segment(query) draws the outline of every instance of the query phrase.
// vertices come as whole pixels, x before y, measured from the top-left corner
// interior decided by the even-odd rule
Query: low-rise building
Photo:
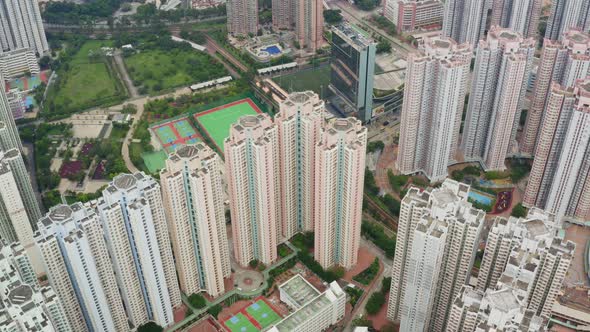
[[[31,50],[27,48],[21,48],[6,52],[0,52],[0,69],[5,79],[9,79],[23,76],[26,74],[30,74],[34,75],[39,74],[40,70],[35,53]]]
[[[339,285],[335,281],[329,284],[329,288],[325,292],[321,293],[299,274],[293,277],[279,287],[281,301],[285,302],[289,307],[295,311],[270,328],[269,332],[297,331],[304,332],[318,332],[323,331],[331,325],[335,324],[343,318],[345,313],[346,298],[346,294]]]

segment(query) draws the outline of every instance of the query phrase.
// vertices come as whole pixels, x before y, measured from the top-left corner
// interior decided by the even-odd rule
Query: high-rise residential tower
[[[300,46],[306,48],[309,52],[314,52],[322,46],[323,40],[323,28],[324,24],[323,11],[323,0],[290,0],[294,2],[296,20],[295,23],[296,33]]]
[[[242,116],[230,129],[230,134],[224,143],[224,151],[232,224],[232,236],[235,259],[241,266],[247,266],[253,259],[268,265],[276,260],[277,252],[278,238],[281,234],[281,227],[280,223],[282,199],[279,174],[280,166],[278,129],[267,114],[259,114],[254,116]]]
[[[572,87],[577,80],[585,78],[590,72],[590,34],[576,30],[568,30],[560,41],[554,41],[547,39],[544,41],[542,54],[537,73],[533,95],[530,108],[528,112],[524,131],[520,146],[520,151],[525,154],[534,155],[540,127],[550,91],[551,83],[559,83],[563,88]]]
[[[510,30],[494,26],[490,29],[487,40],[480,41],[478,46],[466,119],[462,139],[462,148],[466,160],[481,162],[486,170],[501,170],[505,169],[504,161],[515,141],[522,101],[526,91],[526,85],[535,49],[535,42],[532,38],[523,39],[520,34]]]
[[[483,38],[486,27],[487,13],[489,9],[488,1],[484,0],[446,0],[445,7],[443,25],[443,36],[448,37],[460,43],[469,43],[472,47],[476,47],[479,41]]]
[[[5,89],[0,89],[0,123],[3,125],[0,125],[0,146],[5,150],[15,148],[22,152],[23,150],[22,145],[18,131],[15,122],[8,98]],[[0,72],[0,82],[4,82],[4,78]]]
[[[35,0],[5,0],[0,3],[0,41],[1,51],[6,51],[24,48],[28,48],[40,55],[47,52],[49,48],[44,29],[38,2]]]
[[[42,216],[39,207],[35,194],[31,185],[30,179],[21,155],[17,149],[12,149],[5,152],[0,150],[0,237],[6,241],[11,242],[17,241],[20,242],[32,259],[34,268],[39,274],[44,273],[41,264],[39,254],[34,245],[34,238],[33,233],[36,228],[36,221]]]
[[[467,44],[458,45],[451,38],[426,38],[423,49],[420,53],[409,54],[401,122],[399,150],[397,164],[401,173],[406,174],[422,172],[433,182],[443,180],[447,175],[447,168],[449,161],[453,159],[458,146],[459,134],[462,113],[467,87],[467,81],[470,69],[471,47]]]
[[[375,65],[376,47],[376,43],[371,39],[367,33],[352,25],[344,24],[332,28],[331,82],[329,87],[348,104],[356,114],[355,115],[364,122],[368,121],[372,118],[373,105],[373,81]]]
[[[169,225],[171,240],[181,289],[186,295],[204,291],[214,298],[225,292],[224,279],[230,276],[231,271],[227,236],[225,226],[224,194],[221,176],[221,159],[213,150],[203,143],[182,146],[169,156],[166,162],[166,167],[160,173],[163,200]]]
[[[324,125],[324,103],[316,93],[308,92],[292,93],[280,105],[280,109],[275,118],[275,122],[278,132],[280,156],[280,184],[282,193],[281,222],[282,236],[288,239],[300,232],[314,230],[314,208],[316,191],[315,184],[316,145],[320,140],[321,132]]]
[[[398,239],[392,270],[392,282],[388,310],[388,318],[393,321],[401,321],[401,330],[408,331],[444,331],[452,302],[460,291],[462,286],[468,283],[486,213],[473,207],[467,200],[470,186],[448,179],[443,182],[441,188],[427,190],[422,192],[416,188],[411,188],[403,200],[400,212]],[[441,258],[435,259],[436,255],[423,254],[437,252]]]
[[[367,129],[355,118],[333,119],[323,128],[321,140],[316,146],[315,179],[315,258],[325,270],[335,265],[350,269],[357,263],[357,256],[360,240],[365,162],[367,138]]]
[[[565,88],[555,83],[551,86],[537,145],[536,154],[523,201],[526,206],[536,206],[547,210],[561,217],[565,215],[586,218],[590,217],[590,112],[590,78],[576,82],[575,87]]]
[[[101,223],[98,216],[95,212],[79,203],[75,203],[71,206],[59,205],[52,208],[49,213],[40,219],[38,225],[39,230],[36,234],[36,242],[41,252],[50,283],[62,302],[66,316],[73,331],[127,331],[129,327],[126,314],[115,277],[115,272],[110,258]]]
[[[517,32],[526,38],[533,37],[537,34],[539,20],[542,7],[542,0],[494,0],[492,3],[492,12],[491,25],[510,29],[511,30]]]
[[[4,243],[0,243],[0,302],[2,303],[0,311],[0,330],[7,331],[19,331],[68,332],[72,331],[61,302],[50,287],[41,288],[38,282],[30,260],[20,244],[15,242],[9,246]]]
[[[129,313],[129,317],[134,326],[138,326],[148,321],[154,321],[161,326],[168,326],[174,322],[173,308],[181,304],[180,293],[169,236],[164,206],[159,185],[154,179],[142,173],[122,174],[115,177],[103,192],[103,197],[99,200],[97,209],[102,221],[107,248],[113,263],[118,283],[121,289],[123,301]]]
[[[227,17],[228,33],[235,36],[239,36],[256,35],[258,32],[258,0],[228,0],[226,4],[227,12]]]
[[[272,0],[272,21],[273,29],[278,30],[291,30],[295,24],[295,8],[297,1],[295,0]]]
[[[583,0],[553,0],[550,15],[547,25],[545,35],[545,39],[556,40],[560,39],[565,35],[563,34],[572,28],[577,28],[588,33],[590,30],[590,2]]]

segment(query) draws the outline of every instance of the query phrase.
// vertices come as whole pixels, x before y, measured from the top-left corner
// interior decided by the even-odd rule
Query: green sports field
[[[251,99],[247,98],[211,109],[194,115],[195,119],[199,123],[200,127],[204,129],[217,146],[222,153],[224,148],[223,144],[224,140],[229,136],[229,131],[232,124],[236,122],[241,117],[245,115],[254,115],[261,112]]]
[[[239,313],[222,323],[233,332],[258,332],[259,330],[249,320],[244,314]]]
[[[274,323],[282,319],[273,309],[268,306],[264,300],[259,300],[254,303],[246,308],[247,313],[253,317],[260,325],[263,330],[267,327],[271,326]]]
[[[167,158],[167,154],[163,149],[158,151],[150,152],[146,152],[141,155],[143,159],[145,165],[150,173],[155,174],[160,170],[165,167],[165,162]]]

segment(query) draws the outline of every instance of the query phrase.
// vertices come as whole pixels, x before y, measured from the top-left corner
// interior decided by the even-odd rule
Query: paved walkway
[[[134,86],[133,82],[129,75],[124,63],[123,59],[121,55],[121,51],[116,51],[113,58],[118,72],[119,72],[121,80],[123,81],[126,87],[129,94],[132,99],[138,97],[139,95],[138,89]]]

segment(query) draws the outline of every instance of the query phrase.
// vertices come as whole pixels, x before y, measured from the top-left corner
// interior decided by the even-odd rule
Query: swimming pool
[[[281,52],[281,50],[276,45],[272,45],[262,49],[262,50],[267,52],[272,55],[280,54]]]
[[[493,197],[492,199],[491,197],[472,190],[469,191],[468,197],[477,202],[483,204],[487,205],[491,205],[493,201]]]

